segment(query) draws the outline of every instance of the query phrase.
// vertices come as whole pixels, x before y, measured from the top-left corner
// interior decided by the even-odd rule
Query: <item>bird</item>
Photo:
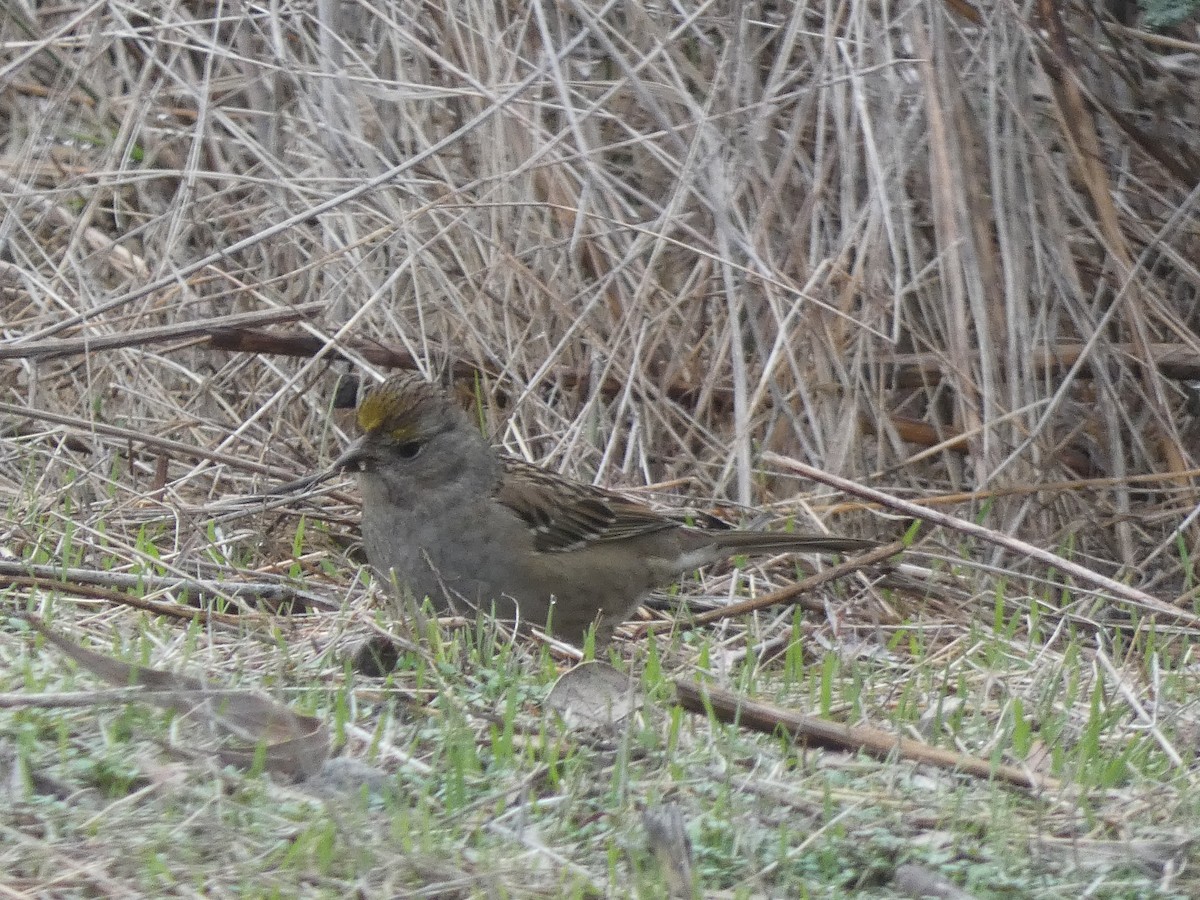
[[[689,571],[735,555],[798,552],[850,552],[878,546],[876,541],[842,537],[692,525],[684,513],[663,513],[608,489],[576,481],[497,451],[448,393],[416,372],[401,372],[364,391],[355,410],[360,436],[332,463],[331,472],[356,472],[362,499],[361,539],[372,571],[392,594],[409,592],[418,603],[427,597],[439,612],[466,615],[479,610],[523,626],[534,625],[580,646],[594,625],[596,646],[602,646],[654,588],[670,584]]]

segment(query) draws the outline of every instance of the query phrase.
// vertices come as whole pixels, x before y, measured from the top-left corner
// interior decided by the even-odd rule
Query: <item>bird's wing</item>
[[[546,552],[564,552],[578,549],[592,543],[615,541],[679,526],[681,522],[655,512],[648,507],[601,488],[571,481],[523,461],[505,457],[502,461],[504,469],[496,490],[496,499],[514,512],[533,532],[537,549]]]

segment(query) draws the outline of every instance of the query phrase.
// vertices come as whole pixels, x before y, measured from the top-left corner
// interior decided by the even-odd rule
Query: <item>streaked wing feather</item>
[[[536,548],[545,552],[564,552],[577,549],[589,543],[615,541],[678,526],[679,522],[656,513],[648,507],[601,488],[563,479],[545,470],[516,459],[503,458],[504,476],[497,487],[496,499],[516,513],[534,531]]]

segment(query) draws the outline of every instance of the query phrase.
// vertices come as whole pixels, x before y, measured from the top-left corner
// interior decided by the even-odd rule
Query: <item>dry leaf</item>
[[[625,722],[640,705],[640,696],[636,693],[630,676],[622,673],[609,664],[598,661],[589,661],[576,666],[561,675],[546,698],[546,705],[557,711],[570,728],[613,728]]]
[[[38,618],[30,614],[16,613],[54,645],[84,668],[113,684],[123,686],[140,686],[146,690],[136,698],[148,703],[175,710],[191,720],[205,722],[225,737],[236,737],[245,743],[241,746],[222,745],[211,750],[221,763],[249,769],[260,756],[265,770],[303,780],[320,771],[329,755],[330,736],[322,721],[314,717],[297,714],[284,705],[254,692],[215,689],[194,678],[174,673],[129,664],[83,648],[51,630]]]

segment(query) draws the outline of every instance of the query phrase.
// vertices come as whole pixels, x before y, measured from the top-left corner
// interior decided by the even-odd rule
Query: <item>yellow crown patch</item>
[[[360,401],[356,413],[357,424],[362,432],[367,434],[385,432],[399,440],[412,439],[421,429],[423,412],[437,408],[438,396],[433,386],[416,376],[406,374],[395,376],[369,390]]]
[[[379,429],[387,415],[388,403],[376,393],[372,392],[361,399],[356,411],[356,417],[359,428],[364,432],[371,432]]]

